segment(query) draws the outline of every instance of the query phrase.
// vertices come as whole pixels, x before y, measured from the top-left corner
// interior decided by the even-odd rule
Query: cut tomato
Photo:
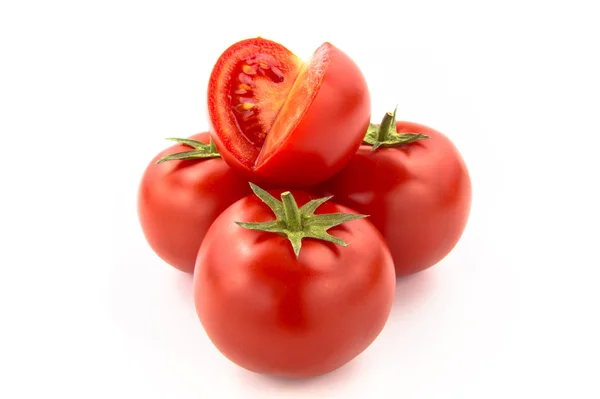
[[[211,133],[225,161],[251,179],[268,185],[305,186],[321,182],[332,176],[342,168],[359,146],[370,119],[370,99],[365,79],[356,65],[347,55],[328,43],[321,45],[308,62],[304,62],[279,43],[256,37],[236,43],[222,54],[212,72],[208,90],[208,107],[211,124]]]

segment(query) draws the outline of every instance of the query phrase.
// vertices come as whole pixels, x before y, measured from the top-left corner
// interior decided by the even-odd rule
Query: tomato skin
[[[220,158],[181,161],[177,160],[155,164],[157,160],[168,154],[190,150],[191,148],[178,144],[166,149],[154,157],[145,170],[139,187],[137,208],[139,220],[146,240],[157,255],[170,265],[186,273],[192,273],[200,244],[208,228],[221,212],[233,203],[251,192],[246,180],[237,174]],[[209,142],[210,135],[206,132],[189,137],[205,143]]]
[[[244,229],[233,221],[268,221],[274,219],[273,212],[255,196],[250,196],[235,203],[220,216],[210,228],[199,251],[194,279],[194,296],[197,313],[210,339],[225,356],[240,366],[254,372],[287,377],[307,377],[325,374],[342,366],[364,351],[379,334],[388,319],[394,297],[395,277],[391,256],[380,234],[367,219],[355,220],[329,230],[330,234],[337,236],[349,243],[348,247],[305,238],[298,260],[294,255],[289,239],[276,234]],[[348,208],[332,203],[325,203],[315,213],[356,213]],[[292,191],[299,206],[311,199],[306,193]]]
[[[217,83],[209,84],[208,98],[211,135],[226,162],[250,180],[262,186],[271,187],[306,188],[324,182],[342,169],[359,147],[370,120],[371,112],[370,96],[366,81],[360,69],[348,55],[329,43],[323,43],[323,50],[328,52],[326,70],[309,107],[299,120],[291,124],[295,126],[271,156],[255,168],[249,167],[240,161],[224,141],[229,129],[222,124],[223,117],[218,114],[223,107],[218,105],[222,94],[216,91]],[[214,71],[211,77],[219,75],[218,71]],[[223,62],[218,62],[216,68],[220,67]],[[227,56],[236,56],[228,52]]]
[[[344,169],[332,179],[321,186],[321,193],[335,195],[333,200],[365,214],[384,236],[393,256],[397,276],[404,276],[421,271],[434,265],[444,258],[457,244],[465,228],[471,207],[471,182],[465,163],[455,146],[445,135],[426,126],[415,123],[400,121],[396,124],[398,133],[422,133],[432,138],[393,148],[380,148],[371,152],[372,146],[363,145]]]

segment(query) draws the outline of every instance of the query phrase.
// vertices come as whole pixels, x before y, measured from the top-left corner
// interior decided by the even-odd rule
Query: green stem
[[[308,201],[300,209],[290,191],[282,193],[280,201],[266,191],[250,182],[251,188],[258,198],[273,211],[276,219],[264,222],[249,222],[235,221],[240,227],[253,230],[278,234],[287,237],[291,244],[295,257],[298,258],[302,245],[302,240],[307,238],[329,242],[344,246],[349,245],[338,237],[329,234],[327,230],[344,223],[366,217],[367,215],[347,213],[314,214],[318,207],[328,201],[332,197],[325,197]]]
[[[192,150],[175,153],[167,155],[159,159],[156,163],[157,164],[168,161],[181,160],[193,160],[213,158],[218,158],[220,155],[211,137],[209,144],[204,143],[193,139],[177,138],[169,138],[166,140],[174,141],[180,144],[193,148]]]
[[[377,141],[382,142],[386,142],[389,138],[389,133],[391,128],[395,122],[393,115],[389,112],[387,112],[383,118],[381,123],[379,129],[377,136]]]
[[[301,217],[298,206],[292,194],[288,191],[281,194],[284,212],[286,218],[286,222],[289,230],[294,231],[298,231],[302,230],[302,224]]]
[[[397,147],[415,142],[416,141],[430,138],[430,137],[421,133],[398,133],[396,127],[396,117],[397,107],[393,113],[387,112],[383,118],[380,125],[370,123],[362,143],[371,145],[371,151],[374,151],[381,147]]]

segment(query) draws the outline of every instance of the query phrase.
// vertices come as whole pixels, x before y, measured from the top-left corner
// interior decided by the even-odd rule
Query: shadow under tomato
[[[396,289],[394,302],[390,317],[392,319],[400,316],[406,312],[418,307],[424,301],[426,301],[430,293],[435,289],[436,281],[435,265],[434,267],[412,275],[401,277],[396,280]]]
[[[360,368],[360,354],[359,356],[343,366],[329,373],[317,377],[299,378],[293,378],[279,377],[254,373],[239,367],[238,368],[238,373],[243,380],[249,385],[261,391],[273,390],[277,392],[288,391],[293,391],[301,388],[312,387],[334,387],[338,385],[343,384],[350,379],[354,378],[358,375]]]
[[[188,273],[180,272],[174,278],[173,284],[176,286],[176,290],[179,295],[185,302],[187,304],[194,308],[193,283],[193,275]]]

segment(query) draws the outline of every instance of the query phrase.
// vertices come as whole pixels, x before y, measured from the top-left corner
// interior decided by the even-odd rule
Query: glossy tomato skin
[[[340,171],[359,147],[369,124],[371,113],[371,101],[366,81],[359,67],[346,53],[329,43],[324,43],[318,51],[327,52],[325,70],[322,80],[318,83],[310,104],[303,114],[297,116],[298,120],[290,124],[294,126],[287,137],[263,163],[250,168],[239,160],[224,140],[231,129],[223,124],[223,117],[219,114],[223,108],[218,98],[223,95],[217,89],[225,90],[216,81],[224,62],[219,59],[211,76],[208,93],[208,110],[211,134],[225,161],[248,179],[264,187],[306,188],[324,182]],[[256,45],[258,41],[270,42],[263,39],[252,39],[241,42],[246,46]],[[228,50],[224,55],[234,57],[236,52]]]
[[[200,160],[172,161],[155,164],[157,160],[168,154],[190,150],[189,147],[177,144],[157,154],[147,167],[143,175],[138,193],[138,215],[143,232],[147,241],[156,254],[169,264],[183,272],[192,273],[200,244],[208,228],[221,212],[233,203],[251,192],[246,180],[237,174],[220,158],[213,158]],[[209,143],[209,133],[202,133],[189,137],[205,143]]]
[[[194,279],[194,294],[197,313],[210,339],[223,354],[238,365],[254,372],[287,377],[307,377],[321,375],[341,367],[366,349],[379,334],[388,318],[394,297],[395,277],[391,256],[380,234],[367,219],[355,220],[329,230],[331,234],[339,237],[350,244],[346,247],[305,238],[298,260],[294,255],[289,240],[283,236],[240,228],[234,221],[273,221],[273,214],[257,197],[251,196],[236,202],[221,215],[210,228],[199,251]],[[349,208],[326,202],[315,213],[352,212]],[[292,191],[299,205],[308,201],[309,195]]]
[[[455,146],[445,135],[424,125],[399,121],[396,128],[399,133],[421,133],[431,136],[429,140],[422,140],[396,148],[381,148],[371,152],[372,147],[363,145],[345,168],[337,175],[321,187],[322,193],[334,195],[334,200],[358,211],[370,215],[370,219],[384,236],[393,256],[397,276],[403,276],[418,272],[437,264],[455,247],[465,228],[471,207],[471,182],[465,163]]]

